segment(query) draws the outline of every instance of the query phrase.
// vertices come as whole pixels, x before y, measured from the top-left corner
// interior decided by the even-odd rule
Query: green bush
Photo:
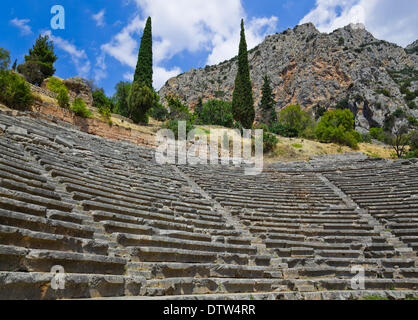
[[[220,100],[210,100],[203,104],[202,110],[199,119],[201,124],[210,125],[217,125],[232,128],[233,124],[232,103]]]
[[[383,142],[384,140],[385,135],[384,134],[384,130],[381,128],[371,128],[370,130],[370,134],[373,139]]]
[[[22,77],[14,73],[11,73],[7,71],[0,71],[0,102],[13,109],[21,110],[25,110],[32,105],[33,101],[33,97],[31,93],[29,85],[26,82]]]
[[[270,129],[271,132],[284,137],[295,138],[293,137],[298,137],[298,133],[297,129],[285,124],[283,124],[280,122],[275,122]]]
[[[48,89],[53,92],[58,94],[57,98],[58,102],[58,105],[63,108],[67,108],[71,105],[70,104],[67,87],[63,84],[61,80],[55,77],[50,77],[47,84],[47,89]]]
[[[67,87],[63,84],[61,80],[56,77],[51,77],[48,79],[47,88],[47,89],[53,92],[58,94],[60,91],[61,90],[66,90],[68,93],[68,91]]]
[[[410,116],[409,118],[408,116],[408,121],[411,126],[418,127],[418,122],[417,118],[416,118],[412,116]]]
[[[57,99],[58,103],[59,106],[63,108],[67,108],[70,106],[70,102],[68,94],[68,90],[61,88],[58,93]]]
[[[9,68],[10,62],[10,53],[9,51],[4,49],[5,48],[0,48],[0,70],[3,71],[7,70]]]
[[[86,103],[80,98],[76,98],[74,101],[72,107],[71,105],[71,110],[77,115],[84,118],[88,118],[92,117],[92,113],[91,112],[86,105]]]
[[[158,102],[156,102],[150,112],[150,116],[154,119],[160,121],[165,121],[168,117],[169,114],[167,109],[161,104]]]
[[[366,134],[362,134],[361,139],[362,137],[361,141],[367,143],[372,143],[372,137],[370,133],[364,133]]]
[[[193,116],[190,112],[187,106],[182,103],[179,99],[172,96],[169,96],[167,99],[168,107],[170,111],[169,112],[169,117],[167,117],[171,120],[184,120],[188,121],[193,122]]]
[[[179,121],[185,121],[183,120],[170,120],[163,124],[162,127],[164,129],[168,129],[172,131],[174,134],[177,141],[179,132],[178,127],[179,129]],[[194,129],[194,127],[190,121],[186,121],[186,135],[188,135],[188,133]]]
[[[303,137],[307,131],[312,131],[315,125],[315,122],[312,117],[308,112],[303,111],[299,105],[292,105],[285,108],[280,112],[279,117],[279,121],[289,133],[296,132],[296,136]],[[283,136],[289,136],[288,134]]]
[[[358,144],[361,140],[361,134],[354,130],[354,126],[355,122],[353,113],[349,109],[343,110],[338,109],[333,111],[327,111],[321,119],[315,131],[318,138],[321,142],[330,142],[337,143],[342,145],[346,145],[352,148],[357,148]]]
[[[263,151],[264,153],[268,153],[274,151],[279,141],[275,135],[271,133],[264,131],[263,134]]]
[[[137,82],[133,82],[129,98],[129,106],[130,118],[136,123],[149,123],[149,111],[152,107],[156,99],[156,95],[154,91],[145,85]]]

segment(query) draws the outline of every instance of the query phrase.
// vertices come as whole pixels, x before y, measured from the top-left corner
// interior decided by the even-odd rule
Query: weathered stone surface
[[[85,79],[78,77],[74,77],[63,80],[63,84],[67,87],[69,91],[69,95],[72,99],[79,98],[83,99],[85,103],[89,106],[93,106],[93,99],[91,90],[87,83]]]
[[[27,135],[27,130],[23,128],[15,126],[11,126],[7,128],[7,133],[13,135]]]

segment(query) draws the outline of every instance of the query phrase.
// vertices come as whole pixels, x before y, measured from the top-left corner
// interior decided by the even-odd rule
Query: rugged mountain
[[[263,78],[266,74],[271,78],[277,103],[277,111],[291,104],[299,104],[319,116],[328,108],[338,107],[349,107],[356,115],[356,124],[359,131],[366,131],[372,126],[382,126],[385,119],[400,108],[408,115],[418,117],[418,109],[413,105],[418,103],[416,96],[418,69],[417,41],[405,49],[392,43],[378,40],[361,25],[350,25],[337,30],[330,34],[320,33],[313,24],[309,23],[269,36],[258,46],[249,52],[249,59],[256,107],[261,99]],[[164,103],[166,95],[175,95],[188,104],[192,110],[201,96],[205,100],[213,98],[231,100],[237,68],[237,57],[219,64],[199,69],[194,69],[169,80],[159,92]],[[413,92],[407,99],[406,89]]]

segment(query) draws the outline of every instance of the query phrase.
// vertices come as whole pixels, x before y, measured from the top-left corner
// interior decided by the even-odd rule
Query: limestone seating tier
[[[13,117],[0,112],[0,123],[5,129],[0,136],[0,299],[42,299],[195,295],[196,299],[207,294],[250,294],[268,296],[305,297],[317,294],[327,297],[329,291],[351,291],[352,266],[364,266],[367,290],[383,290],[387,296],[392,291],[404,296],[417,294],[418,276],[416,256],[418,233],[417,165],[413,162],[392,163],[361,158],[328,163],[317,160],[311,162],[269,166],[260,176],[243,176],[243,167],[183,166],[160,166],[155,162],[153,149],[104,139],[81,132],[75,127],[24,116]],[[51,286],[54,275],[49,271],[57,265],[65,268],[66,289],[54,290]]]

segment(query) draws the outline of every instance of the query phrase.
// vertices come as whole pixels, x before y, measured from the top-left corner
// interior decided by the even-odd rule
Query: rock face
[[[356,116],[357,130],[363,132],[374,126],[382,126],[386,118],[399,108],[403,109],[407,115],[418,117],[418,110],[407,106],[412,104],[401,91],[402,84],[418,75],[418,60],[416,42],[405,49],[389,42],[377,40],[361,25],[350,25],[328,34],[320,33],[313,25],[309,23],[266,37],[265,41],[249,52],[249,57],[255,104],[260,102],[264,75],[268,75],[272,81],[273,90],[277,103],[276,107],[277,111],[291,104],[299,104],[319,117],[327,108],[349,107]],[[208,66],[203,69],[193,69],[168,81],[159,93],[164,104],[166,95],[175,95],[194,108],[201,96],[204,101],[213,98],[232,100],[232,96],[237,68],[237,57],[214,66]],[[408,90],[415,90],[417,83],[412,81]],[[260,122],[260,113],[256,112]]]
[[[63,80],[63,84],[68,88],[71,101],[76,98],[82,98],[84,101],[88,106],[92,106],[93,104],[93,99],[91,90],[89,86],[86,81],[83,78],[79,77],[73,77],[65,80]]]

